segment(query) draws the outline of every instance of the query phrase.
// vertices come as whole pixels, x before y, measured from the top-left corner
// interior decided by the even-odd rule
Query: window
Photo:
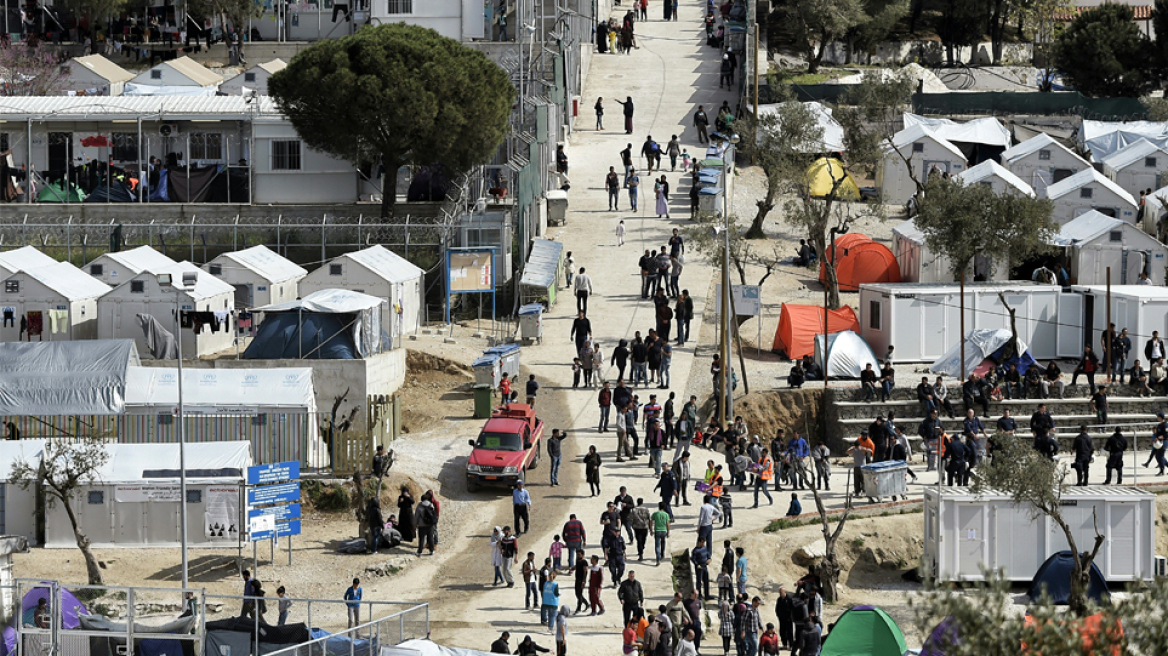
[[[396,14],[412,14],[412,0],[387,0],[388,4],[388,9],[387,13],[391,15]]]
[[[162,71],[159,69],[149,71],[151,74],[150,76],[152,80],[162,80]]]
[[[244,74],[245,82],[256,82],[256,72],[245,72]]]
[[[186,493],[186,499],[187,503],[202,503],[202,490],[192,490],[188,489]]]
[[[222,143],[222,135],[218,133],[195,132],[190,134],[190,158],[193,160],[223,160]]]
[[[1080,197],[1085,199],[1089,199],[1093,197],[1093,189],[1088,187],[1080,189]]]
[[[1110,231],[1109,238],[1109,242],[1122,242],[1122,230],[1114,230]]]
[[[111,155],[114,160],[123,162],[134,161],[138,159],[139,155],[137,135],[132,133],[112,133],[111,138],[112,147],[111,150]]]
[[[339,276],[343,275],[343,268],[341,264],[330,264],[329,269],[329,274],[333,276]]]
[[[1157,157],[1146,157],[1144,160],[1144,166],[1147,168],[1157,168]]]
[[[1051,151],[1047,149],[1039,150],[1039,160],[1046,161],[1051,160]]]
[[[131,293],[145,293],[144,285],[144,281],[140,280],[134,280],[130,282],[131,286],[130,289]]]
[[[912,152],[917,153],[924,153],[924,144],[919,142],[913,144]]]
[[[93,505],[99,505],[104,504],[104,491],[88,491],[87,496],[87,500],[88,504]]]
[[[92,264],[90,267],[90,275],[95,276],[102,276],[104,268],[102,264]]]
[[[278,140],[272,142],[271,155],[271,170],[278,171],[296,171],[301,170],[301,142],[298,140]]]
[[[15,280],[5,280],[5,293],[16,294],[20,292],[20,285],[19,281]]]
[[[983,186],[992,188],[992,183],[988,181],[983,181],[979,183],[979,184]]]
[[[471,229],[467,230],[467,247],[498,247],[501,243],[501,229],[496,229],[483,228],[479,229]]]
[[[869,325],[870,329],[879,331],[881,328],[881,304],[879,300],[870,301],[869,310]]]
[[[222,275],[222,268],[221,264],[209,264],[209,272],[213,275],[218,276]]]

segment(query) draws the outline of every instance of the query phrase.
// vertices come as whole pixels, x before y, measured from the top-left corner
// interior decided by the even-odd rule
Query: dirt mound
[[[459,408],[468,408],[472,398],[470,386],[473,380],[473,370],[467,365],[421,351],[408,350],[407,355],[407,370],[406,379],[401,389],[403,400],[402,422],[404,432],[422,432],[439,427],[443,419],[452,414],[452,404],[460,404]]]
[[[407,376],[414,376],[423,375],[427,372],[440,372],[454,376],[463,376],[467,378],[473,378],[473,372],[469,366],[438,356],[419,351],[407,350]]]
[[[735,400],[734,409],[736,416],[741,414],[752,432],[761,436],[766,444],[780,427],[789,433],[796,431],[813,439],[822,437],[824,431],[822,390],[784,390],[752,393]]]

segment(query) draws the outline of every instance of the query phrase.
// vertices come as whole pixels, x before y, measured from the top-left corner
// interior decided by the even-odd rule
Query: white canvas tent
[[[1012,142],[1012,136],[1007,128],[996,118],[982,118],[960,123],[948,119],[936,118],[929,118],[905,112],[903,119],[905,129],[919,125],[927,128],[936,136],[951,142],[971,143],[1008,148]]]
[[[1168,122],[1139,121],[1125,122],[1111,122],[1088,120],[1083,120],[1078,133],[1078,138],[1081,149],[1090,153],[1094,161],[1101,161],[1117,151],[1141,139],[1145,139],[1162,148],[1168,148]]]
[[[1142,191],[1159,188],[1161,170],[1168,166],[1168,151],[1146,139],[1142,138],[1113,153],[1103,160],[1103,173],[1136,199]]]
[[[87,340],[37,343],[0,343],[0,416],[116,415],[124,412],[127,369],[140,363],[134,344],[131,340]]]
[[[1088,168],[1046,188],[1046,195],[1054,204],[1052,215],[1053,220],[1060,225],[1064,224],[1084,213],[1095,210],[1130,223],[1135,222],[1137,208],[1135,199],[1111,180],[1093,168]]]
[[[1001,162],[1009,170],[1032,187],[1039,196],[1043,196],[1047,187],[1091,166],[1090,164],[1050,135],[1044,133],[1033,137],[1008,149],[1001,154]]]
[[[824,365],[824,341],[822,333],[815,336],[814,361],[824,370],[827,377],[837,379],[858,379],[867,364],[872,364],[873,368],[878,370],[881,364],[871,349],[861,336],[853,331],[842,331],[829,334],[827,343],[829,349],[827,366]]]
[[[844,151],[844,132],[842,126],[832,117],[832,109],[817,102],[808,102],[803,103],[815,116],[818,125],[823,131],[821,142],[818,147],[812,149],[812,152],[819,153],[840,152]],[[760,105],[758,113],[760,118],[772,114],[777,114],[783,103]]]
[[[979,329],[970,331],[967,335],[965,343],[965,372],[971,372],[988,357],[1012,339],[1012,333],[1006,329]],[[934,373],[956,377],[960,378],[962,370],[961,361],[962,345],[958,340],[945,354],[931,365],[929,370]],[[1017,345],[1019,355],[1028,351],[1026,343],[1019,337]]]
[[[128,250],[102,254],[82,267],[88,274],[112,287],[114,287],[143,272],[158,272],[173,266],[178,262],[148,246],[142,246]]]
[[[966,157],[957,146],[933,133],[930,128],[923,125],[916,125],[898,132],[893,139],[893,146],[886,146],[877,172],[875,184],[880,190],[882,201],[887,204],[904,204],[917,190],[906,164],[905,157],[917,180],[925,181],[932,171],[957,175],[966,169]]]
[[[262,245],[258,245],[244,250],[221,254],[203,267],[206,271],[231,285],[235,288],[235,306],[240,309],[249,308],[292,300],[299,296],[298,289],[299,281],[307,275],[307,270]]]
[[[958,175],[957,179],[967,186],[978,184],[988,185],[996,194],[1015,193],[1034,198],[1036,193],[1028,184],[1011,172],[993,160],[986,160],[970,168]]]
[[[97,472],[93,480],[82,485],[75,501],[85,512],[78,512],[78,520],[95,547],[178,547],[181,543],[179,516],[179,444],[110,444],[105,447],[109,455],[107,462]],[[248,441],[185,444],[185,463],[187,474],[187,518],[188,544],[193,547],[236,546],[245,521],[240,501],[247,468],[253,464]],[[58,504],[46,512],[46,547],[77,548],[73,532],[64,509]],[[213,525],[226,524],[220,536]]]
[[[21,270],[41,267],[58,263],[55,259],[30,246],[25,246],[14,250],[0,251],[0,277],[6,277]]]
[[[1113,284],[1137,284],[1140,272],[1147,272],[1153,284],[1164,285],[1168,260],[1168,248],[1136,226],[1095,211],[1090,211],[1062,226],[1059,233],[1050,240],[1051,245],[1065,248],[1071,280],[1083,285],[1106,284],[1106,272],[1110,267]]]
[[[947,256],[933,252],[926,242],[924,235],[911,219],[893,227],[893,252],[897,259],[901,274],[901,283],[948,283],[957,281],[951,271],[950,261]],[[978,281],[983,278],[987,281],[1007,280],[1009,275],[1008,263],[995,261],[983,255],[978,255],[968,268],[966,274],[967,281]]]
[[[100,297],[109,291],[108,286],[92,278],[69,262],[55,262],[50,265],[22,270],[6,278],[0,294],[0,313],[5,317],[12,315],[12,322],[5,320],[0,328],[0,341],[19,341],[26,337],[32,341],[35,328],[37,341],[58,341],[92,339],[97,338],[97,304]],[[22,322],[30,329],[26,334],[21,331]]]

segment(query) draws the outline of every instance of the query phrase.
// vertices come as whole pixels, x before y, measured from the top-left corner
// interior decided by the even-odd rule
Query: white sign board
[[[115,490],[115,501],[136,503],[147,502],[178,502],[181,497],[181,489],[179,485],[116,485]]]
[[[761,287],[756,285],[731,285],[731,292],[733,296],[734,308],[738,316],[761,316]],[[717,285],[716,290],[716,310],[717,314],[722,314],[722,285]]]
[[[260,515],[249,518],[249,534],[253,534],[274,532],[276,528],[276,519],[274,515]]]
[[[211,486],[206,491],[205,530],[205,536],[210,540],[238,541],[240,529],[240,490],[238,486],[225,486]]]

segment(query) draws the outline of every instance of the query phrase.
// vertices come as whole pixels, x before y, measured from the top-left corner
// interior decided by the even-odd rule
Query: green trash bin
[[[490,417],[492,409],[493,395],[493,390],[491,386],[486,384],[479,384],[474,386],[474,417],[482,419]]]

